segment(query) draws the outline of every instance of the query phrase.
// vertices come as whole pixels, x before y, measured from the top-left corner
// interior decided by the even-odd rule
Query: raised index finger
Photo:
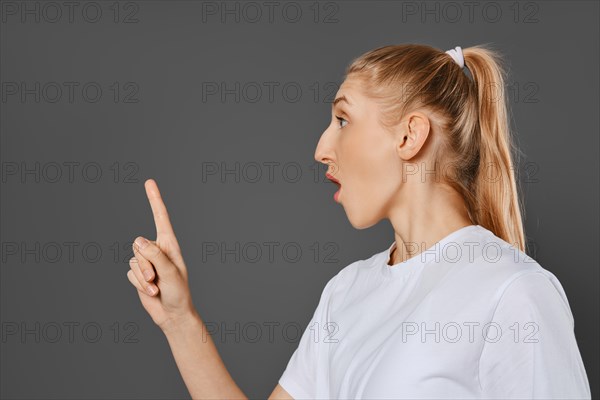
[[[176,238],[171,224],[166,207],[162,199],[160,192],[156,183],[153,179],[148,179],[145,183],[145,190],[151,206],[155,223],[157,234],[157,239],[161,238],[173,240],[176,244]]]

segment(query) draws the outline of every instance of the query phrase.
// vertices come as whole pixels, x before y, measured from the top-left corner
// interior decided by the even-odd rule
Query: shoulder
[[[358,282],[362,282],[366,281],[369,275],[378,273],[377,267],[382,262],[385,256],[386,250],[382,250],[366,258],[357,260],[347,265],[339,271],[339,272],[329,279],[323,291],[323,295],[339,297],[343,296]]]
[[[442,259],[452,266],[455,274],[463,278],[470,275],[478,284],[486,286],[486,290],[495,287],[501,290],[514,280],[525,274],[536,273],[544,275],[549,279],[557,280],[555,276],[548,270],[544,268],[532,257],[498,237],[487,229],[482,228],[475,234],[465,237],[461,244],[461,253],[457,261],[450,260],[444,254]]]
[[[352,262],[341,269],[333,278],[340,280],[348,279],[363,273],[368,272],[374,268],[379,262],[383,260],[387,249],[383,249],[373,254],[361,259]]]
[[[562,285],[556,275],[541,265],[534,259],[525,253],[499,238],[489,231],[488,235],[482,242],[482,251],[475,263],[471,267],[471,272],[475,269],[480,269],[483,277],[483,287],[487,285],[488,289],[493,289],[493,299],[497,309],[498,305],[510,306],[514,309],[519,307],[522,311],[538,312],[545,305],[552,305],[563,310],[571,321],[573,320],[567,296]]]
[[[549,321],[568,321],[570,326],[574,328],[574,318],[565,292],[559,280],[554,274],[540,267],[540,271],[530,271],[512,276],[502,285],[496,295],[497,300],[494,312],[494,317],[501,318],[502,314],[509,315],[520,315],[524,318],[545,318]]]
[[[460,309],[464,307],[478,309],[486,313],[493,312],[500,302],[515,304],[527,304],[529,308],[546,301],[550,298],[570,315],[570,309],[566,294],[558,278],[550,271],[524,252],[501,239],[488,230],[482,229],[466,236],[446,250],[442,249],[441,264],[428,266],[429,270],[436,270],[436,279],[440,279],[439,293],[450,306]],[[462,253],[456,258],[456,244]]]

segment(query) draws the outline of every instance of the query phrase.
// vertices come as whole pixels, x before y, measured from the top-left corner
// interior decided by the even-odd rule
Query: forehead
[[[347,77],[340,86],[336,95],[336,98],[343,96],[345,96],[352,105],[356,103],[361,103],[364,101],[364,97],[362,95],[360,82],[357,78]]]

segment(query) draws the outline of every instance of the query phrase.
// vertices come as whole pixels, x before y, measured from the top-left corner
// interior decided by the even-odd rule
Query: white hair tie
[[[446,53],[448,53],[461,68],[461,69],[464,68],[464,58],[461,47],[457,46],[453,49],[447,50]]]

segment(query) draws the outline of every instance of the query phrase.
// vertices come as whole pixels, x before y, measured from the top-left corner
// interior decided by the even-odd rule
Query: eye
[[[348,121],[341,117],[337,116],[336,117],[336,118],[340,123],[345,122],[347,123]],[[344,125],[339,127],[342,128],[344,126],[346,125]]]

